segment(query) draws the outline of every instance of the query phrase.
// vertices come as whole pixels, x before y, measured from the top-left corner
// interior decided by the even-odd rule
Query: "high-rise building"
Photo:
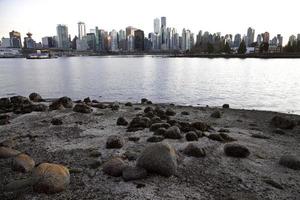
[[[129,27],[126,27],[126,37],[128,37],[130,35],[134,36],[135,29],[136,31],[137,29],[131,26],[127,26]]]
[[[166,50],[167,48],[166,39],[167,41],[167,26],[166,17],[161,17],[161,32],[160,36],[161,40],[161,48],[162,50]]]
[[[236,49],[237,48],[239,47],[242,40],[241,38],[241,34],[236,34],[234,38],[234,42],[233,45]]]
[[[86,36],[86,27],[84,22],[78,22],[78,37],[81,41],[82,37]]]
[[[136,48],[133,48],[137,51],[144,51],[144,31],[138,29],[138,31],[137,29],[134,33],[134,47]]]
[[[32,39],[32,35],[31,33],[27,33],[27,37],[24,38],[24,48],[31,49],[35,48],[36,46],[36,42]]]
[[[247,33],[247,37],[246,44],[248,47],[251,46],[254,41],[255,31],[253,28],[249,27]]]
[[[43,37],[42,40],[42,44],[43,48],[51,48],[55,47],[54,44],[53,37]]]
[[[69,49],[69,44],[68,31],[68,27],[65,25],[59,24],[56,29],[57,29],[58,48],[63,49]]]
[[[270,36],[269,32],[265,32],[264,34],[263,32],[263,42],[265,43],[269,43],[270,37]]]
[[[289,38],[289,42],[291,45],[296,43],[297,39],[295,35],[291,35]]]
[[[96,38],[95,33],[87,33],[86,38],[87,36],[87,40],[88,50],[95,51],[96,49]]]
[[[283,43],[283,36],[280,35],[282,34],[277,34],[278,46],[281,47],[282,47]]]
[[[155,18],[154,21],[154,32],[155,34],[159,34],[160,32],[160,19],[159,18]]]
[[[262,41],[263,34],[258,34],[257,37],[257,44],[258,46],[261,45]]]
[[[161,17],[161,26],[162,28],[166,28],[167,26],[167,24],[166,17]]]
[[[76,50],[80,51],[84,51],[88,50],[89,46],[88,45],[87,36],[83,36],[82,39],[77,38],[76,43]]]
[[[9,45],[13,48],[22,48],[21,38],[21,34],[19,32],[12,30],[14,31],[12,31],[9,33],[10,37],[10,44],[12,45]]]
[[[118,46],[119,50],[124,51],[126,50],[126,33],[125,31],[121,29],[120,31],[119,29],[118,40]]]
[[[116,30],[112,30],[109,35],[110,37],[110,50],[114,52],[118,51],[118,34]]]

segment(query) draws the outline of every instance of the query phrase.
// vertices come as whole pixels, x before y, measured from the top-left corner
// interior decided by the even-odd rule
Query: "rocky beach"
[[[202,107],[182,106],[171,104],[158,104],[142,98],[140,102],[101,102],[87,98],[80,100],[73,100],[67,97],[45,101],[38,93],[33,93],[26,97],[18,96],[0,99],[0,199],[126,199],[141,199],[158,200],[162,199],[245,200],[277,200],[285,199],[296,200],[300,198],[300,116],[266,111],[232,109],[226,104],[216,107]]]

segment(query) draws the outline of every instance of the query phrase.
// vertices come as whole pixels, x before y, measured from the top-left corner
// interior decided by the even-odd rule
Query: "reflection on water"
[[[258,59],[210,59],[188,58],[166,58],[145,56],[147,57],[79,57],[44,60],[9,59],[0,59],[0,96],[7,96],[16,94],[27,95],[33,91],[38,92],[43,96],[51,98],[66,95],[76,99],[88,96],[95,99],[113,101],[125,101],[129,100],[138,101],[143,97],[147,97],[156,102],[171,102],[180,104],[220,106],[224,103],[229,103],[231,107],[253,109],[300,113],[300,60],[294,59],[274,59],[270,60]]]

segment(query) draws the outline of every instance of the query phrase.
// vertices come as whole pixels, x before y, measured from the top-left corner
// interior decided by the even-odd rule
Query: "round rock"
[[[188,144],[186,148],[183,151],[184,154],[188,156],[197,157],[205,157],[206,155],[206,153],[204,149],[199,147],[195,144],[191,143],[192,144]]]
[[[147,172],[151,172],[159,174],[163,176],[169,177],[175,174],[177,170],[177,166],[176,153],[174,148],[168,144],[166,143],[157,143],[149,146],[144,150],[139,158],[138,158],[137,162],[137,166],[143,168],[147,170]]]
[[[31,157],[27,155],[22,153],[17,156],[13,158],[12,163],[12,169],[15,171],[17,171],[25,173],[30,171],[34,168],[35,164],[35,162]]]
[[[113,158],[111,159],[105,163],[103,165],[103,172],[111,176],[117,177],[122,176],[122,174],[123,170],[126,166],[123,160],[119,158]]]
[[[116,149],[122,148],[125,143],[125,141],[123,137],[118,135],[112,135],[108,137],[106,144],[106,148],[111,149],[118,148]]]
[[[227,156],[239,158],[245,158],[249,156],[250,154],[250,152],[248,148],[240,144],[234,143],[229,143],[231,144],[226,144],[224,147],[224,151]]]
[[[171,126],[173,127],[168,128],[165,133],[165,135],[164,133],[165,138],[174,139],[181,139],[182,137],[180,129],[176,126]]]

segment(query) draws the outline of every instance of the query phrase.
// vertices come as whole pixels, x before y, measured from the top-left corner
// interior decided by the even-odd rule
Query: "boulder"
[[[51,124],[54,125],[62,125],[63,123],[61,119],[55,118],[51,120]]]
[[[163,121],[157,116],[155,116],[151,118],[150,125],[152,125],[156,123],[162,123]]]
[[[70,182],[70,174],[68,168],[64,167],[63,165],[47,163],[43,163],[39,165],[33,170],[33,176],[37,181],[34,185],[34,190],[38,192],[47,193],[55,193],[63,191],[66,189]]]
[[[87,114],[92,112],[93,111],[91,107],[86,104],[82,103],[78,104],[76,104],[73,109],[74,112],[83,113]]]
[[[177,158],[175,150],[173,147],[166,143],[157,143],[147,146],[137,161],[137,166],[143,168],[147,170],[147,172],[151,172],[159,174],[163,176],[169,177],[175,174],[177,170]]]
[[[106,109],[107,107],[108,106],[102,103],[93,103],[92,102],[91,107],[94,107],[100,109]]]
[[[36,93],[32,93],[29,95],[29,99],[34,102],[42,102],[43,100],[43,99],[40,94]]]
[[[117,120],[117,125],[120,126],[127,126],[128,125],[128,121],[123,117],[119,117]]]
[[[144,109],[144,113],[153,112],[154,112],[154,109],[151,107],[147,107]]]
[[[125,106],[130,107],[134,106],[133,105],[131,102],[127,102],[126,104],[125,102]]]
[[[164,136],[167,129],[165,128],[160,128],[154,131],[154,135],[160,135]]]
[[[12,104],[9,98],[0,98],[0,108],[2,109],[6,109],[11,107],[12,105]]]
[[[121,158],[113,158],[103,164],[103,172],[111,176],[118,177],[122,176],[123,169],[127,166]]]
[[[9,124],[10,123],[9,118],[10,120],[10,116],[6,114],[2,115],[0,115],[0,126],[3,125]]]
[[[159,107],[157,106],[154,111],[154,114],[158,116],[160,119],[164,120],[168,118],[168,116],[167,116],[165,111]]]
[[[61,102],[57,100],[55,101],[54,101],[49,105],[49,109],[52,110],[63,110],[65,108]]]
[[[249,156],[250,154],[250,152],[248,148],[240,144],[234,143],[229,143],[224,146],[224,151],[227,156],[239,158],[245,158]]]
[[[147,176],[147,171],[145,169],[138,167],[134,167],[128,166],[124,168],[122,172],[122,176],[125,182],[126,181],[137,180],[146,178]]]
[[[187,141],[197,141],[198,139],[198,135],[195,133],[197,132],[192,131],[188,132],[185,136]]]
[[[160,136],[153,136],[149,138],[148,137],[147,142],[155,143],[160,142],[164,140],[164,137]]]
[[[213,134],[209,134],[208,137],[210,139],[216,141],[223,142],[224,140],[224,139],[220,134],[212,133]]]
[[[146,98],[142,98],[141,100],[141,104],[146,104],[148,101],[148,99]]]
[[[132,132],[139,130],[142,130],[149,127],[150,125],[150,119],[146,117],[142,117],[138,116],[139,117],[135,117],[130,123],[127,131]]]
[[[58,98],[60,99],[58,101],[66,108],[73,108],[73,103],[71,98],[65,96],[65,97]]]
[[[174,109],[168,108],[165,113],[166,113],[167,116],[175,116],[176,114],[177,113],[173,110]]]
[[[218,111],[214,111],[211,115],[212,118],[221,118],[221,112],[217,110]]]
[[[296,170],[300,170],[300,159],[297,157],[293,155],[284,155],[280,158],[279,163],[279,164],[288,168]]]
[[[25,103],[26,102],[30,101],[29,100],[27,97],[19,96],[12,96],[14,97],[10,97],[10,100],[13,105],[13,106],[17,107]]]
[[[83,102],[87,104],[91,103],[91,101],[90,97],[88,97],[84,99]]]
[[[197,157],[205,157],[206,155],[206,153],[204,149],[197,146],[196,144],[191,143],[187,145],[183,151],[184,154],[188,156]]]
[[[122,148],[125,143],[125,141],[123,137],[118,135],[112,135],[108,137],[106,144],[106,148],[109,149],[115,149],[115,148],[117,149]]]
[[[13,158],[12,163],[12,169],[15,171],[23,172],[24,173],[32,171],[35,165],[35,161],[29,156],[23,153],[22,153]]]
[[[181,115],[189,115],[191,114],[187,111],[183,111],[182,110]]]
[[[6,148],[8,147],[1,146],[0,149],[0,159],[3,158],[10,158],[16,156],[22,152],[15,150],[11,148]]]
[[[159,128],[163,128],[167,129],[171,127],[170,124],[166,123],[155,123],[150,126],[150,131],[154,131],[153,132],[159,129]]]
[[[276,116],[271,119],[271,125],[277,128],[286,129],[293,129],[296,125],[295,121],[292,120],[284,117]]]
[[[132,137],[128,137],[129,142],[130,141],[137,142],[140,140],[140,137],[134,136],[130,136]]]
[[[123,154],[125,157],[126,158],[130,161],[133,161],[137,159],[139,155],[137,152],[131,151],[127,151]]]
[[[142,116],[149,118],[150,119],[152,119],[154,116],[155,118],[155,115],[153,111],[150,111],[146,113]]]
[[[43,112],[47,111],[48,108],[47,105],[43,104],[35,104],[33,105],[32,106],[32,111],[39,112]]]
[[[208,131],[209,127],[206,123],[200,122],[193,122],[191,125],[192,127],[198,130],[203,131]]]
[[[116,111],[120,109],[120,106],[118,102],[114,102],[111,106],[111,109],[114,111]]]
[[[223,106],[221,106],[225,109],[229,109],[230,108],[229,104],[223,104]]]
[[[181,139],[182,137],[180,129],[176,126],[171,126],[173,127],[168,128],[165,133],[165,135],[164,133],[165,138],[174,139]]]

